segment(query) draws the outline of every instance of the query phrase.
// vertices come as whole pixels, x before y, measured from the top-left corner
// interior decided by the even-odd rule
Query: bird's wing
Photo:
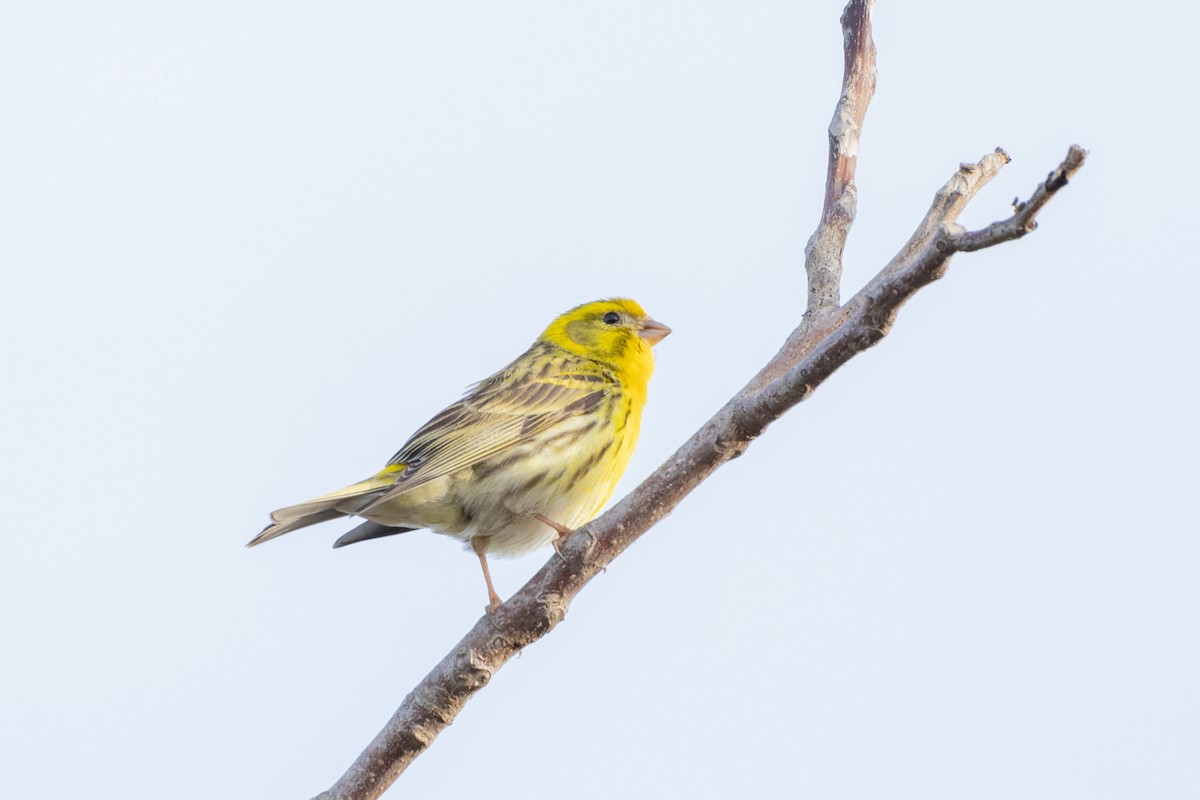
[[[562,421],[595,410],[613,387],[611,381],[596,375],[558,376],[551,380],[530,375],[517,378],[504,371],[483,382],[465,397],[440,413],[419,429],[389,462],[389,467],[403,467],[394,485],[371,505],[380,504],[399,494],[477,463],[523,442]]]

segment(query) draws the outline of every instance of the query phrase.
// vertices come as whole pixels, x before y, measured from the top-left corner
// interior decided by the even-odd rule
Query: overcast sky
[[[0,569],[0,783],[9,798],[309,798],[336,780],[416,683],[479,618],[485,598],[476,560],[452,540],[423,532],[331,551],[347,524],[328,523],[246,551],[272,510],[372,474],[423,421],[524,349],[554,315],[584,300],[628,294],[676,332],[661,344],[641,441],[620,493],[653,470],[776,351],[804,308],[803,247],[820,213],[827,128],[842,71],[839,2],[8,3],[0,7],[0,461],[8,510]],[[1046,209],[1034,236],[954,260],[948,274],[903,309],[891,336],[850,364],[704,485],[585,590],[561,626],[504,668],[387,796],[431,798],[1195,798],[1200,790],[1200,546],[1197,542],[1196,305],[1196,7],[1188,3],[880,2],[874,16],[880,75],[859,158],[860,211],[847,252],[847,297],[897,251],[955,167],[1003,145],[1014,159],[963,217],[973,227],[1006,215],[1077,142],[1092,151],[1086,168]],[[498,591],[512,595],[551,552],[494,564]]]

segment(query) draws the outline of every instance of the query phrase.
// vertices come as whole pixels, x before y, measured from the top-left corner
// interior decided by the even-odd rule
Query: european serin
[[[336,547],[425,527],[463,540],[478,555],[487,585],[490,612],[502,603],[492,586],[486,554],[519,554],[559,540],[595,516],[612,494],[635,448],[653,362],[651,347],[671,332],[669,328],[651,319],[638,304],[625,298],[584,303],[555,319],[523,355],[473,388],[417,431],[380,472],[362,482],[271,513],[272,523],[249,543],[250,547],[302,527],[345,516],[358,516],[368,520],[336,540]]]

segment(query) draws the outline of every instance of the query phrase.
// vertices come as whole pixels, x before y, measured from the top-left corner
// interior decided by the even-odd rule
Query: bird
[[[336,540],[334,548],[424,528],[459,539],[478,556],[487,588],[489,615],[503,604],[491,580],[487,555],[520,555],[551,543],[557,548],[573,530],[591,520],[610,499],[634,451],[654,363],[652,348],[672,331],[650,317],[638,303],[625,297],[586,302],[556,317],[525,352],[499,371],[469,388],[463,396],[420,427],[378,473],[320,497],[272,511],[270,524],[247,544],[248,548],[311,525],[351,515],[366,520]]]

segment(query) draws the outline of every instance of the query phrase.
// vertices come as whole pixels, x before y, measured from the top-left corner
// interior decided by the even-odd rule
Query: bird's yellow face
[[[649,349],[671,332],[670,328],[650,318],[638,303],[628,299],[610,299],[583,304],[565,313],[550,324],[540,338],[578,355],[603,362],[622,372],[641,372],[654,363]]]

